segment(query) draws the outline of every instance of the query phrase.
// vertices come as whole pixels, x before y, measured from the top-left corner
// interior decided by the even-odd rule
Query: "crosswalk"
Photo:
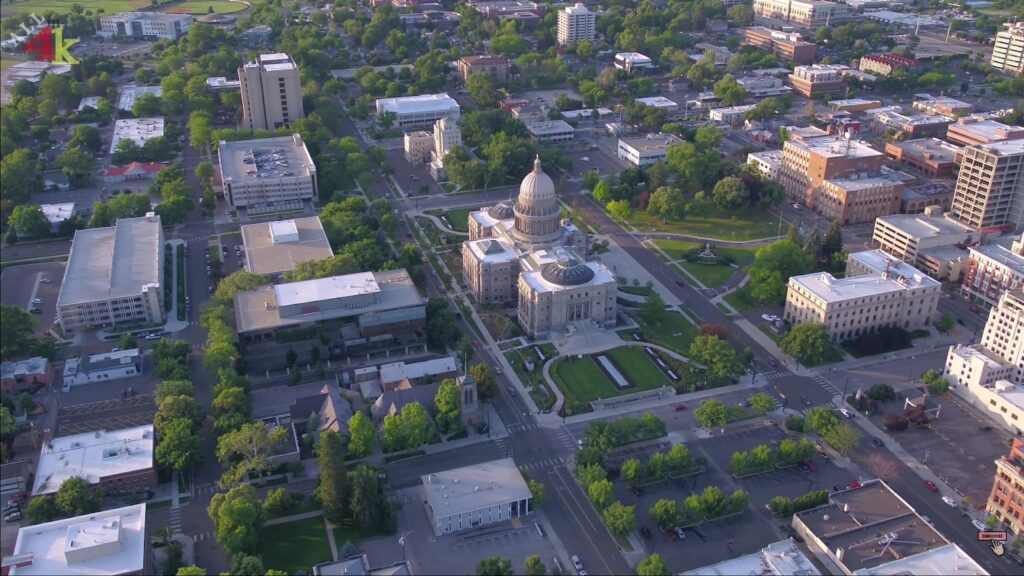
[[[196,496],[211,494],[217,493],[219,490],[215,484],[207,483],[209,484],[202,484],[194,486],[194,492]]]
[[[556,435],[565,447],[572,450],[576,450],[578,446],[576,441],[568,430],[564,428],[560,428],[556,430]]]
[[[556,467],[564,464],[565,463],[562,458],[549,458],[547,459],[518,465],[519,470],[530,471]]]
[[[760,376],[769,382],[781,379],[788,376],[792,376],[791,372],[787,370],[781,369],[782,370],[777,370],[765,372],[761,373]]]
[[[513,423],[506,426],[506,429],[510,432],[527,431],[537,429],[539,426],[535,423],[518,423]]]
[[[842,391],[840,390],[834,385],[829,381],[819,374],[816,374],[813,379],[826,390],[830,392],[834,395],[841,395]]]
[[[193,542],[201,542],[207,540],[213,540],[215,536],[213,531],[207,531],[196,534],[192,535]]]

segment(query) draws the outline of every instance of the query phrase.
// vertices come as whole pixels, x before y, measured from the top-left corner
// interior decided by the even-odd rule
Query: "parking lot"
[[[116,397],[110,399],[84,404],[60,407],[57,420],[55,436],[65,436],[101,430],[115,430],[152,423],[156,408],[153,395],[149,393],[140,393],[124,398],[120,398],[120,390],[132,385],[125,380],[98,384],[94,386],[106,386],[118,389],[110,392]]]
[[[42,263],[27,264],[5,268],[0,276],[0,290],[4,304],[21,308],[27,311],[35,308],[41,312],[33,314],[37,321],[37,332],[40,336],[51,327],[56,317],[56,304],[64,274],[65,266],[62,262],[46,262]]]

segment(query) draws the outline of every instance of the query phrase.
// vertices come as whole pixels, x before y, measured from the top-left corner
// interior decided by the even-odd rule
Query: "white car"
[[[41,304],[43,303],[42,299],[36,298],[32,300],[33,305],[34,304]]]
[[[849,411],[844,408],[840,408],[839,411],[845,418],[851,418],[853,417]]]
[[[797,203],[795,203],[791,205],[793,208],[798,210],[801,209],[801,205]]]
[[[987,528],[984,523],[977,519],[973,519],[972,521],[972,525],[979,531],[985,531]]]
[[[584,570],[583,564],[580,559],[577,555],[572,555],[571,560],[575,569],[579,572]]]
[[[942,499],[947,505],[951,507],[956,508],[959,506],[957,501],[952,498],[948,496],[943,496]]]

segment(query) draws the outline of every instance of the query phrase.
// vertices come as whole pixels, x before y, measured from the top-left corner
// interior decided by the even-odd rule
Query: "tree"
[[[31,204],[23,204],[14,207],[8,219],[8,225],[13,228],[19,237],[31,239],[43,238],[49,235],[50,231],[50,223],[44,214],[40,206]]]
[[[79,183],[84,183],[89,181],[94,168],[94,160],[92,156],[78,147],[73,147],[66,150],[56,159],[56,165],[72,180]]]
[[[249,402],[248,393],[244,388],[238,387],[227,387],[220,390],[214,398],[211,404],[215,415],[218,416],[228,413],[232,413],[248,414],[249,410]]]
[[[418,447],[429,440],[432,431],[429,416],[421,404],[414,402],[406,405],[399,413],[386,416],[383,423],[383,446],[386,451],[394,451]]]
[[[377,434],[376,429],[371,421],[360,411],[356,411],[348,422],[349,437],[348,450],[351,455],[355,458],[361,458],[372,453],[376,439]]]
[[[694,412],[695,417],[700,424],[706,428],[721,428],[727,423],[727,411],[725,406],[720,400],[711,399],[702,401],[700,405]]]
[[[606,180],[601,180],[594,185],[592,189],[592,193],[594,200],[601,204],[606,204],[613,200],[611,184]]]
[[[236,485],[249,475],[258,477],[266,474],[277,465],[269,459],[272,451],[286,439],[286,432],[281,426],[271,430],[263,421],[247,422],[238,429],[219,436],[217,444],[217,457],[220,462],[231,466],[224,473],[221,480],[222,485]]]
[[[627,220],[632,214],[632,208],[628,200],[614,200],[607,203],[606,207],[610,216],[618,220]]]
[[[386,526],[391,526],[392,516],[390,505],[384,496],[380,473],[376,470],[364,464],[359,466],[349,474],[348,483],[350,487],[349,505],[351,510],[351,516],[354,524],[371,531],[377,531]]]
[[[824,258],[832,262],[835,256],[843,251],[843,239],[841,230],[838,219],[833,221],[821,241],[820,251]]]
[[[492,556],[479,562],[476,572],[477,576],[511,576],[515,573],[512,568],[511,562],[507,559],[495,556]]]
[[[954,315],[950,313],[944,313],[936,324],[936,328],[943,334],[949,334],[956,325],[956,319]]]
[[[0,173],[4,174],[0,182],[0,197],[2,197],[3,212],[5,216],[9,214],[13,206],[26,203],[31,193],[39,188],[42,172],[35,152],[26,148],[21,148],[4,156],[0,165]]]
[[[714,84],[714,93],[725,106],[733,106],[741,103],[747,99],[747,93],[744,87],[731,75],[727,75]]]
[[[132,114],[138,118],[152,116],[157,116],[162,114],[162,103],[160,98],[153,94],[143,94],[136,98],[132,106]]]
[[[655,502],[649,511],[651,517],[660,529],[665,529],[673,527],[677,523],[679,514],[676,502],[670,499],[662,498]]]
[[[190,566],[179,567],[176,573],[176,576],[207,576],[207,571],[203,568],[194,565]]]
[[[343,559],[347,559],[359,554],[358,548],[350,541],[346,541],[342,546],[339,552],[339,557]]]
[[[482,108],[493,108],[497,103],[497,93],[492,79],[490,75],[484,72],[478,72],[470,75],[466,82],[466,88],[470,98]]]
[[[898,414],[887,414],[884,419],[884,427],[891,432],[905,431],[909,427],[909,423],[908,419]]]
[[[752,409],[758,414],[762,416],[775,409],[774,399],[770,395],[763,393],[756,393],[749,398],[748,400]]]
[[[526,576],[547,576],[547,568],[538,555],[531,555],[526,558],[524,562],[524,568]]]
[[[637,576],[670,576],[672,573],[660,555],[656,553],[643,559],[637,566]],[[749,11],[749,7],[742,5],[733,7],[734,8],[745,8]]]
[[[173,421],[179,419],[185,419],[191,423],[194,429],[198,427],[203,418],[202,408],[192,396],[179,395],[165,397],[158,406],[154,419],[154,425],[160,433]]]
[[[814,263],[802,250],[801,246],[788,239],[775,242],[758,250],[756,254],[754,263],[749,270],[753,296],[762,301],[778,301],[785,297],[787,283],[789,277],[803,274],[811,271]]]
[[[629,484],[634,485],[642,479],[644,475],[644,467],[638,459],[634,458],[629,458],[620,464],[620,476]]]
[[[449,378],[442,381],[435,395],[434,402],[436,410],[435,415],[435,420],[442,433],[449,433],[457,430],[462,426],[460,408],[460,395],[458,387],[454,379]]]
[[[830,430],[823,434],[823,438],[828,442],[830,446],[838,452],[841,456],[845,456],[854,448],[859,444],[861,434],[852,427],[845,423],[840,423]]]
[[[586,464],[578,466],[577,473],[578,478],[581,485],[584,489],[588,489],[591,484],[606,478],[607,473],[601,465],[597,464]]]
[[[652,216],[659,217],[665,222],[682,218],[685,213],[685,200],[681,191],[675,188],[663,186],[653,192],[648,202],[647,209],[648,214]]]
[[[884,401],[894,399],[896,398],[896,393],[892,386],[884,384],[875,384],[870,387],[866,393],[869,398],[878,401]]]
[[[91,484],[85,478],[74,476],[62,481],[56,493],[56,506],[64,516],[78,516],[93,513],[100,509],[102,497],[99,488]]]
[[[261,558],[257,556],[246,554],[234,554],[231,559],[231,573],[239,575],[254,575],[258,576],[266,574]]]
[[[0,408],[0,444],[7,442],[9,438],[13,436],[17,429],[17,425],[8,406],[2,405]]]
[[[194,171],[195,175],[202,181],[209,182],[213,178],[215,171],[211,163],[204,160],[197,165]]]
[[[614,492],[612,482],[606,479],[603,479],[590,484],[587,490],[590,500],[598,510],[603,510],[614,501]]]
[[[739,178],[730,176],[722,179],[715,186],[712,193],[712,196],[716,204],[723,210],[732,211],[740,210],[749,206],[750,202],[750,192],[743,180]]]
[[[339,523],[347,517],[349,512],[348,508],[346,480],[347,476],[344,465],[344,449],[340,434],[333,430],[326,430],[321,435],[318,450],[318,459],[320,467],[319,483],[317,493],[323,508],[325,517],[332,522]]]
[[[262,504],[264,510],[268,516],[283,516],[289,514],[295,507],[295,499],[287,489],[283,488],[271,489],[267,494]]]
[[[922,380],[926,385],[930,393],[935,394],[942,394],[949,390],[949,383],[939,372],[934,369],[930,369],[922,375]]]
[[[804,323],[793,327],[780,341],[780,350],[796,358],[805,365],[812,366],[823,363],[829,360],[833,353],[831,340],[824,325],[815,323]]]
[[[425,329],[429,346],[444,349],[450,344],[458,340],[460,332],[446,300],[439,298],[431,298],[427,300],[426,325]]]
[[[612,533],[623,537],[635,528],[635,506],[628,506],[624,505],[620,502],[614,502],[605,508],[602,513],[602,518]]]
[[[4,334],[0,342],[0,357],[3,361],[27,355],[30,351],[34,342],[35,320],[30,314],[20,307],[4,305],[0,305],[0,333]]]
[[[698,336],[691,345],[689,352],[690,356],[706,366],[709,374],[718,378],[726,378],[742,370],[739,358],[735,350],[723,339],[716,336]]]
[[[54,497],[50,495],[35,496],[26,507],[26,519],[29,524],[35,525],[51,521],[59,517],[61,513]]]
[[[92,150],[94,152],[99,150],[102,145],[102,141],[100,132],[96,127],[87,125],[76,125],[72,130],[71,137],[66,144],[67,148],[76,147]]]
[[[206,510],[215,527],[217,542],[231,555],[242,553],[251,554],[258,553],[260,534],[266,516],[254,487],[247,483],[236,486],[227,492],[215,494]]]
[[[194,427],[193,422],[185,418],[178,418],[171,421],[160,430],[160,441],[155,450],[155,458],[159,464],[180,471],[197,467],[202,463],[203,459],[201,440]]]
[[[839,419],[832,410],[820,407],[815,407],[808,411],[806,417],[806,424],[816,433],[824,437],[826,433],[832,429],[840,423]]]
[[[652,292],[646,299],[644,303],[640,308],[637,313],[639,317],[649,324],[658,324],[660,318],[665,312],[665,302],[658,292]]]

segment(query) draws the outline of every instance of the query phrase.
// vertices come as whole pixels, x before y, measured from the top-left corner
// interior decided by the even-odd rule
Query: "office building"
[[[852,98],[846,99],[832,100],[827,103],[831,111],[838,112],[847,112],[851,113],[862,112],[882,107],[882,102],[879,100],[873,100],[858,98]]]
[[[916,139],[932,137],[939,138],[945,138],[952,120],[946,117],[923,114],[905,114],[893,111],[884,111],[874,114],[872,120],[875,126],[881,130],[891,130],[895,138],[901,136],[906,139]]]
[[[948,126],[947,139],[951,143],[967,146],[992,143],[1010,140],[1019,140],[1024,139],[1024,126],[1010,126],[995,120],[967,116]]]
[[[656,133],[634,138],[622,138],[618,139],[617,154],[618,158],[636,167],[645,167],[666,160],[668,148],[683,141],[672,134],[662,133]]]
[[[153,573],[151,548],[146,529],[146,504],[142,503],[20,528],[17,533],[12,555],[4,561],[9,567],[9,576],[101,576],[140,575]]]
[[[330,259],[334,255],[319,217],[313,216],[286,220],[243,225],[241,229],[242,242],[245,256],[245,270],[250,273],[278,277],[294,269],[303,262]]]
[[[940,206],[930,206],[921,214],[893,214],[880,217],[875,220],[872,242],[877,248],[925,272],[931,277],[941,281],[959,281],[967,267],[968,255],[966,247],[981,240],[981,234],[973,229],[944,214]]]
[[[844,575],[863,574],[875,575],[940,574],[951,576],[981,576],[989,573],[957,545],[949,540],[881,479],[863,480],[858,488],[850,488],[829,493],[827,504],[793,515],[792,525],[814,555],[826,558]]]
[[[91,383],[104,382],[132,377],[140,375],[143,370],[143,356],[138,348],[120,350],[66,359],[63,374],[63,385],[66,392],[72,387]]]
[[[546,10],[544,6],[528,0],[508,0],[478,1],[472,0],[466,4],[489,18],[494,18],[502,20],[513,20],[535,26],[545,14]]]
[[[1024,286],[1018,286],[1004,292],[1000,297],[998,305],[991,310],[980,342],[981,346],[1014,367],[1014,373],[1011,379],[1019,383],[1024,383]]]
[[[459,75],[463,82],[468,82],[469,77],[473,74],[478,73],[486,73],[496,84],[503,84],[507,79],[510,66],[510,62],[508,58],[501,56],[481,55],[479,56],[464,56],[457,61]]]
[[[743,44],[757,47],[776,56],[779,60],[799,64],[812,64],[816,58],[817,47],[814,43],[803,41],[799,33],[774,30],[761,26],[751,26],[744,29]]]
[[[532,510],[532,494],[521,473],[510,457],[474,465],[421,476],[427,511],[436,536],[438,536],[527,516]]]
[[[418,131],[406,132],[403,137],[403,144],[404,156],[407,162],[414,165],[420,165],[429,162],[434,143],[434,135],[429,131]]]
[[[664,112],[666,120],[679,117],[681,113],[680,106],[675,102],[663,96],[654,96],[652,97],[646,97],[636,98],[633,102],[649,107],[655,108]]]
[[[164,137],[164,117],[147,117],[142,118],[116,119],[109,152],[113,154],[117,151],[118,145],[122,140],[131,140],[137,147],[142,148],[148,140]]]
[[[706,42],[699,42],[693,46],[700,53],[692,54],[688,57],[695,62],[699,62],[703,60],[705,56],[710,53],[714,55],[714,59],[712,63],[717,66],[725,66],[733,54],[728,48],[711,44]]]
[[[965,224],[975,228],[1002,227],[1024,229],[1024,140],[1009,140],[990,144],[984,144],[966,147],[962,152],[952,209],[953,216]]]
[[[824,325],[833,342],[839,342],[872,332],[882,327],[900,328],[909,332],[929,326],[936,318],[936,308],[942,284],[909,265],[879,250],[849,254],[846,278],[837,278],[827,272],[815,273],[791,277],[789,281],[784,314],[784,319],[794,325],[811,322]]]
[[[71,202],[56,204],[43,204],[39,206],[50,225],[50,234],[58,234],[64,223],[76,217],[79,211],[76,208],[76,204]]]
[[[193,16],[189,14],[181,14],[157,12],[128,12],[111,15],[101,15],[99,22],[98,35],[105,38],[116,38],[149,39],[158,38],[176,41],[187,34],[193,22]]]
[[[463,142],[461,129],[458,120],[447,118],[441,118],[434,123],[433,138],[433,147],[430,154],[431,159],[430,166],[431,174],[438,182],[447,178],[444,168],[444,158],[456,148],[462,146]]]
[[[72,477],[81,477],[91,484],[100,486],[105,494],[119,494],[143,491],[157,483],[153,457],[154,443],[154,426],[150,424],[118,430],[90,432],[45,440],[40,454],[32,491],[33,496],[55,493],[63,482]]]
[[[827,218],[838,222],[842,225],[870,222],[881,216],[898,213],[903,196],[904,184],[895,174],[882,174],[867,176],[858,174],[847,177],[825,180],[816,191],[813,206],[814,210]]]
[[[149,95],[158,98],[162,98],[162,88],[159,86],[138,86],[130,84],[125,86],[121,87],[118,99],[118,110],[125,112],[132,112],[136,100],[145,95]]]
[[[849,68],[842,65],[809,65],[807,66],[796,66],[793,71],[788,77],[790,84],[796,92],[808,98],[812,98],[820,94],[841,92],[844,88],[843,81],[843,73]]]
[[[240,89],[241,84],[241,80],[230,80],[226,77],[222,76],[216,77],[207,77],[206,82],[208,89],[216,91]]]
[[[936,138],[924,138],[911,140],[886,142],[885,152],[888,159],[894,162],[898,162],[922,172],[927,177],[935,178],[952,176],[956,169],[955,159],[962,148]]]
[[[748,153],[747,159],[747,163],[757,166],[763,176],[769,180],[778,181],[783,161],[783,152],[779,150],[768,150],[768,151]]]
[[[900,212],[906,214],[922,213],[927,208],[931,206],[939,206],[944,213],[951,210],[954,191],[953,182],[934,180],[927,183],[905,187]]]
[[[990,495],[986,505],[986,511],[1004,523],[1012,534],[1019,537],[1024,533],[1024,489],[1024,441],[1019,438],[1013,438],[1009,453],[995,461],[996,473]]]
[[[583,40],[593,41],[596,34],[596,27],[597,13],[590,11],[583,3],[577,3],[572,6],[567,6],[558,12],[557,25],[557,40],[559,45],[563,46],[570,45]]]
[[[653,61],[649,57],[639,53],[633,52],[622,52],[615,55],[613,62],[614,66],[619,69],[624,70],[629,74],[636,72],[642,72],[645,70],[654,68]]]
[[[447,118],[457,121],[460,117],[460,104],[445,93],[435,94],[390,98],[376,99],[376,112],[378,116],[385,112],[392,112],[395,116],[394,126],[404,131],[412,129],[432,126],[438,119]]]
[[[756,107],[753,105],[740,105],[739,106],[712,108],[709,112],[709,119],[713,121],[729,125],[735,127],[743,124],[746,114]]]
[[[914,101],[913,108],[927,114],[944,116],[953,119],[969,115],[974,111],[974,105],[964,101],[944,96],[926,98]]]
[[[805,28],[816,29],[822,26],[836,25],[847,19],[849,15],[848,7],[844,4],[820,0],[754,0],[752,8],[755,15],[764,18],[782,21]]]
[[[884,155],[864,142],[837,135],[797,139],[788,139],[783,146],[783,163],[779,176],[787,197],[791,202],[799,202],[815,210],[825,183],[829,180],[846,180],[879,175],[885,159]],[[829,194],[830,201],[835,203],[835,194]],[[833,204],[832,211],[837,210]]]
[[[314,201],[318,198],[316,168],[302,138],[298,133],[290,136],[231,142],[221,141],[218,147],[218,161],[225,198],[233,209],[243,208],[247,209],[269,207],[290,203]]]
[[[895,72],[916,68],[920,63],[916,60],[909,57],[897,54],[887,53],[888,54],[870,55],[863,56],[859,59],[858,70],[880,76],[888,76]]]
[[[539,142],[546,142],[555,144],[572,142],[575,138],[575,131],[574,127],[563,120],[546,120],[548,121],[530,122],[525,125],[531,137]]]
[[[255,61],[246,63],[237,70],[241,91],[242,115],[242,127],[257,130],[274,130],[288,126],[294,121],[305,117],[302,99],[302,91],[299,71],[295,61],[287,54],[281,53],[261,54]]]
[[[112,326],[130,322],[160,323],[164,322],[163,291],[165,287],[163,273],[164,236],[159,216],[150,214],[144,217],[119,219],[113,227],[76,230],[57,302],[57,318],[65,332],[82,327]]]
[[[259,24],[240,33],[239,36],[243,44],[250,47],[261,46],[269,43],[273,36],[273,28],[268,25],[263,24]]]
[[[1024,288],[1024,234],[1016,236],[1006,236],[995,239],[985,244],[970,247],[966,273],[961,288],[961,293],[973,301],[987,307],[996,304],[1003,293],[1015,289]]]
[[[366,554],[361,554],[349,558],[317,564],[312,567],[312,576],[328,576],[351,575],[374,576],[413,576],[411,563],[407,561],[400,561],[384,566],[372,567]]]
[[[769,545],[754,553],[729,559],[680,574],[680,576],[732,576],[741,574],[767,576],[820,576],[821,573],[791,537]]]
[[[0,397],[6,398],[24,392],[33,392],[40,388],[48,385],[52,374],[50,361],[43,357],[35,357],[26,359],[0,363]]]
[[[1024,75],[1024,22],[1007,22],[1002,25],[1004,29],[997,32],[990,62],[992,67],[1000,70],[1007,74],[1018,76]]]
[[[788,94],[792,91],[791,87],[785,85],[783,79],[769,75],[742,76],[735,79],[742,86],[749,96],[754,98],[758,98]]]

